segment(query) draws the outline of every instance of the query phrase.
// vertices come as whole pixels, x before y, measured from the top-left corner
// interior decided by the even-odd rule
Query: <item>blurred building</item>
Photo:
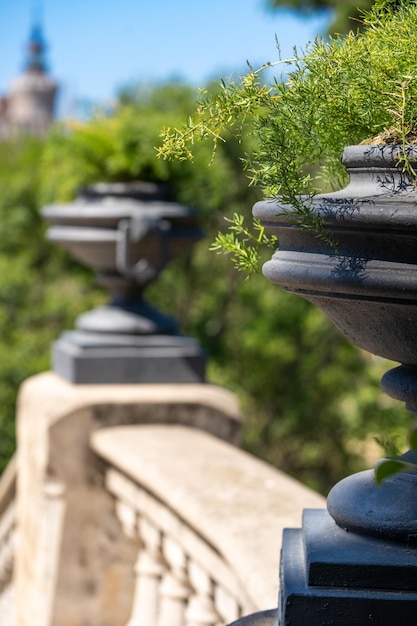
[[[44,135],[54,119],[54,111],[58,85],[48,74],[45,59],[46,46],[40,24],[36,24],[32,29],[27,46],[26,55],[23,72],[13,80],[10,86],[9,93],[0,96],[0,138],[7,138],[20,132],[38,135]]]

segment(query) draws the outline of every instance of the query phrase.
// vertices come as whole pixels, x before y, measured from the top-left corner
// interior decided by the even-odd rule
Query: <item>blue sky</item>
[[[179,77],[192,85],[204,85],[208,80],[244,70],[247,59],[254,66],[277,59],[275,34],[279,40],[283,56],[290,55],[294,45],[302,47],[319,32],[324,32],[327,22],[326,17],[298,18],[288,12],[270,13],[265,7],[264,0],[0,0],[0,93],[5,92],[10,81],[22,67],[26,42],[34,14],[41,13],[45,36],[49,46],[48,57],[51,74],[61,82],[61,109],[70,109],[76,101],[110,102],[118,88],[133,81],[158,82]]]

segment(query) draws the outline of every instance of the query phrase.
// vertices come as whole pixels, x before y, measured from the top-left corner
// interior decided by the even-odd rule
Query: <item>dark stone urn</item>
[[[305,298],[318,306],[352,342],[371,353],[385,357],[402,364],[383,375],[382,386],[387,395],[404,401],[411,412],[417,414],[417,189],[400,167],[401,147],[377,145],[347,147],[341,159],[350,177],[347,187],[338,192],[315,196],[310,207],[322,217],[326,232],[332,242],[298,226],[290,207],[267,201],[256,203],[253,213],[279,240],[279,249],[264,267],[265,276],[285,289]],[[388,479],[380,486],[376,485],[373,469],[346,478],[336,485],[328,496],[327,511],[305,510],[302,529],[285,530],[281,563],[281,595],[279,605],[279,626],[355,626],[396,624],[410,626],[417,624],[417,474],[406,471]],[[417,162],[417,149],[409,148],[409,160]],[[407,461],[415,462],[413,452],[405,454]]]
[[[202,235],[195,212],[188,208],[171,200],[168,188],[163,185],[147,182],[129,183],[101,183],[85,188],[73,204],[46,206],[41,213],[50,226],[46,234],[49,239],[65,248],[79,262],[95,270],[98,282],[110,292],[110,303],[80,315],[76,321],[76,330],[64,332],[53,347],[53,369],[68,380],[75,383],[200,382],[204,380],[205,358],[196,341],[179,333],[176,319],[153,308],[144,297],[144,291],[158,276],[170,260],[187,251]]]

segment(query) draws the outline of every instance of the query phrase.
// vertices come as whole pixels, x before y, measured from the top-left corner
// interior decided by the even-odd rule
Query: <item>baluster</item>
[[[115,512],[116,510],[116,515],[122,526],[124,532],[127,537],[131,538],[135,538],[137,534],[137,526],[136,513],[132,506],[120,499],[116,501]]]
[[[216,626],[220,621],[220,617],[215,608],[214,601],[214,585],[209,575],[200,567],[196,563],[190,562],[188,570],[190,582],[195,594],[191,597],[186,613],[186,626]]]
[[[132,614],[126,626],[157,626],[157,621],[159,602],[160,581],[165,569],[165,565],[162,557],[161,544],[161,533],[154,526],[144,519],[140,519],[138,524],[140,536],[142,544],[135,566],[136,581],[135,592],[133,603]]]
[[[187,602],[191,592],[191,589],[188,581],[186,565],[187,565],[185,554],[179,544],[168,538],[165,538],[163,546],[163,552],[169,568],[165,574],[161,584],[161,609],[159,617],[158,626],[185,626],[185,613]]]

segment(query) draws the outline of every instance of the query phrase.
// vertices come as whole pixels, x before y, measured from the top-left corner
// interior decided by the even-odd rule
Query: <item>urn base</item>
[[[205,357],[197,342],[191,338],[178,335],[141,335],[136,336],[116,334],[86,333],[79,331],[67,331],[55,342],[52,352],[53,370],[65,379],[75,384],[123,384],[146,383],[197,383],[205,381]]]
[[[336,484],[329,493],[327,500],[327,509],[331,516],[340,527],[352,532],[417,544],[417,503],[415,495],[417,488],[417,474],[413,472],[403,471],[386,479],[379,486],[375,481],[374,470],[367,470],[347,477]],[[410,451],[400,458],[415,463],[414,454]]]
[[[417,546],[348,532],[337,526],[326,510],[304,510],[302,529],[285,529],[281,560],[281,578],[278,626],[354,626],[398,624],[402,626],[414,626],[416,622],[417,584]]]
[[[155,334],[166,335],[178,332],[178,322],[172,317],[164,314],[141,298],[132,302],[122,302],[119,304],[111,304],[97,307],[80,315],[76,321],[76,329],[88,333],[103,333],[127,335],[138,335]]]

